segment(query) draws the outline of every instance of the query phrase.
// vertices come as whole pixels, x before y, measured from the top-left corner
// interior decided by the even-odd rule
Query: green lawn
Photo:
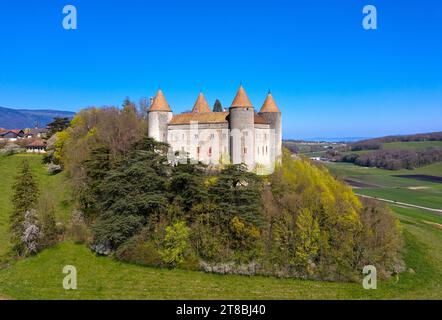
[[[70,209],[70,205],[67,199],[69,199],[69,190],[63,182],[64,178],[63,174],[53,176],[49,176],[41,162],[43,157],[39,155],[35,155],[19,154],[21,155],[8,156],[0,155],[0,175],[2,190],[0,194],[0,256],[6,253],[10,247],[9,242],[8,228],[9,216],[12,207],[11,198],[11,188],[14,182],[14,178],[23,159],[27,159],[30,163],[31,169],[39,184],[39,188],[41,192],[48,192],[52,194],[57,201],[57,220],[65,222],[69,214]]]
[[[13,263],[9,268],[0,271],[0,294],[11,298],[22,299],[422,299],[426,298],[435,299],[442,299],[442,231],[424,221],[442,223],[442,218],[422,211],[400,208],[394,208],[403,225],[406,239],[406,260],[408,268],[415,270],[400,275],[398,281],[394,279],[378,284],[378,290],[366,291],[358,283],[335,283],[259,277],[226,276],[179,270],[170,270],[149,268],[119,263],[110,258],[96,256],[86,247],[69,243],[63,243],[54,248],[47,250],[35,257]],[[65,265],[75,265],[78,272],[78,291],[65,291],[62,287],[63,274],[62,270]]]
[[[316,281],[307,281],[266,277],[226,276],[188,271],[149,268],[121,263],[107,257],[97,257],[85,246],[64,242],[33,257],[11,262],[0,270],[0,296],[15,299],[425,299],[442,299],[442,231],[436,224],[442,224],[442,217],[421,210],[392,207],[403,224],[406,242],[405,253],[406,266],[414,270],[400,275],[398,279],[393,279],[378,284],[378,290],[367,291],[358,283],[335,283]],[[68,195],[56,186],[63,185],[62,176],[51,177],[46,175],[39,162],[40,157],[26,156],[30,160],[40,183],[58,193],[60,202]],[[62,287],[63,274],[62,270],[65,265],[75,265],[78,272],[78,291],[65,291]],[[1,167],[6,176],[13,176],[13,170],[7,170],[8,165],[15,168],[22,155],[8,158],[0,158]],[[0,216],[3,222],[7,220],[4,214],[6,202],[2,198]],[[61,204],[59,217],[65,217],[68,208]],[[3,227],[0,231],[1,239],[7,239],[7,228]],[[11,184],[12,179],[8,177],[6,184]],[[9,197],[5,191],[3,198]]]

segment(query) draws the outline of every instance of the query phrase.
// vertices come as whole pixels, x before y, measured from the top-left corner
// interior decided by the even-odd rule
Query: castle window
[[[244,154],[247,154],[247,147],[244,147]]]
[[[268,146],[266,146],[266,154],[268,154]]]
[[[199,156],[200,152],[200,147],[198,145],[197,149],[197,153]]]
[[[209,156],[212,156],[212,147],[209,147],[209,151],[208,152]]]

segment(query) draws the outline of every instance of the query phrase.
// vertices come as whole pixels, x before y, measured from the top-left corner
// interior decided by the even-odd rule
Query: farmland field
[[[442,209],[442,184],[437,182],[432,182],[410,177],[409,176],[425,175],[435,177],[442,177],[442,163],[437,163],[424,167],[413,170],[402,170],[394,171],[375,168],[360,167],[353,164],[343,163],[327,163],[326,165],[333,174],[338,177],[344,179],[348,183],[355,187],[355,192],[359,194],[401,202],[436,209]]]

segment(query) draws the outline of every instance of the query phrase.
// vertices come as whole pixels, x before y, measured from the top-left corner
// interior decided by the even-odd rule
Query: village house
[[[47,142],[44,140],[40,139],[36,139],[30,143],[25,147],[27,153],[46,153]]]
[[[12,130],[11,130],[0,128],[0,141],[16,141],[25,137],[25,134],[23,130],[16,129]]]
[[[40,138],[45,139],[49,136],[48,135],[49,130],[45,128],[41,128],[35,127],[25,134],[26,138],[31,139],[36,138]]]

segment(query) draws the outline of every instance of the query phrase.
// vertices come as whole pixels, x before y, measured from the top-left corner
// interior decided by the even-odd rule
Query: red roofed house
[[[26,148],[27,153],[46,153],[47,142],[41,139],[37,139],[27,145]]]
[[[24,138],[25,134],[23,130],[16,129],[12,130],[11,130],[0,128],[0,140],[15,141]]]

